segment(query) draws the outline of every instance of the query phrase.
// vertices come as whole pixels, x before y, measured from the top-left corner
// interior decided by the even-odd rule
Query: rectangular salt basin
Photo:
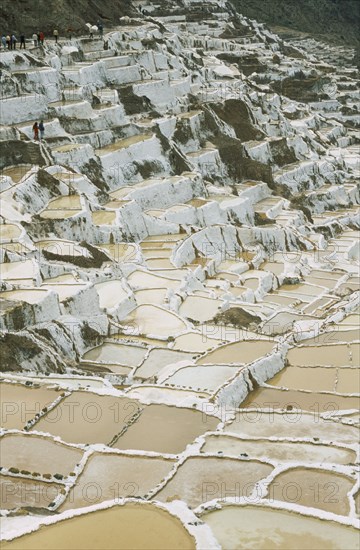
[[[174,465],[174,461],[157,457],[151,457],[131,455],[127,456],[113,453],[95,453],[89,459],[75,486],[71,490],[66,500],[58,511],[62,511],[89,505],[89,500],[93,505],[114,498],[131,497],[143,497],[169,474]]]
[[[185,408],[174,407],[163,405],[157,405],[153,404],[146,407],[140,416],[115,443],[112,447],[124,450],[129,449],[133,449],[158,452],[163,453],[176,454],[182,452],[187,445],[204,432],[215,429],[220,420],[210,415],[204,416],[201,412]]]
[[[224,431],[230,433],[245,437],[257,438],[261,437],[274,438],[287,438],[303,440],[310,439],[316,439],[321,441],[351,444],[358,440],[358,429],[352,426],[342,424],[330,418],[326,419],[321,417],[319,409],[315,407],[312,411],[308,412],[304,411],[291,411],[281,412],[275,409],[268,412],[263,412],[258,409],[253,410],[249,410],[241,408],[236,411],[236,416],[235,420],[225,426]],[[210,411],[215,410],[211,406]]]
[[[23,434],[7,434],[2,437],[0,441],[1,449],[1,466],[7,468],[15,467],[21,470],[28,470],[42,474],[51,473],[52,475],[59,473],[66,476],[73,471],[76,465],[81,459],[83,455],[83,451],[54,441],[50,438],[25,433]]]
[[[351,366],[352,362],[350,354],[350,348],[345,344],[334,345],[298,347],[289,350],[287,358],[291,366],[300,366],[304,365],[309,366]]]
[[[274,388],[260,387],[248,395],[244,402],[239,406],[242,408],[250,408],[276,410],[297,410],[312,411],[321,413],[324,412],[336,412],[342,410],[360,409],[360,401],[359,397],[342,396],[332,393],[309,392],[292,390],[283,390]]]
[[[222,548],[228,550],[331,550],[339,550],[350,549],[355,550],[358,546],[358,538],[359,534],[356,529],[334,522],[307,516],[284,510],[258,506],[232,506],[225,506],[219,510],[207,512],[200,517],[208,525],[209,525]]]
[[[62,393],[43,386],[36,388],[30,388],[24,385],[16,384],[0,383],[1,410],[1,420],[0,425],[6,429],[22,429],[32,419],[46,406],[47,407],[57,399]]]
[[[284,441],[271,441],[264,439],[252,440],[241,439],[224,435],[208,435],[201,449],[201,453],[221,453],[225,455],[236,456],[245,456],[253,458],[265,458],[282,462],[330,463],[343,464],[352,464],[356,459],[356,455],[355,451],[340,447],[310,443],[300,442],[296,443]]]
[[[65,398],[63,402],[36,423],[32,429],[41,432],[50,433],[61,438],[64,442],[75,443],[102,443],[106,444],[119,434],[131,419],[139,413],[141,408],[138,402],[130,399],[96,395],[90,392],[76,392]]]

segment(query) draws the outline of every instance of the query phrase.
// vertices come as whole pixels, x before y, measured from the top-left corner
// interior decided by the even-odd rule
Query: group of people
[[[96,25],[87,24],[87,25],[89,32],[89,36],[90,38],[94,38],[94,33],[98,31],[99,37],[103,37],[103,29],[104,31],[103,25],[101,21],[98,21]]]
[[[35,32],[33,33],[32,38],[35,47],[42,45],[43,47],[45,37],[44,33],[39,31],[40,32],[35,33]]]
[[[1,43],[4,50],[15,50],[18,42],[20,43],[20,49],[26,49],[26,38],[24,33],[21,33],[19,37],[20,38],[19,42],[14,32],[12,35],[2,35],[1,39]],[[103,32],[104,28],[102,22],[98,21],[96,25],[87,24],[88,29],[90,38],[94,38],[94,33],[97,32],[100,37],[103,37]],[[34,32],[32,36],[32,40],[35,47],[43,46],[45,38],[44,32],[40,31],[38,32]],[[54,29],[53,34],[54,39],[56,44],[58,43],[59,35],[58,29]],[[68,32],[70,40],[72,39],[73,30],[69,27]]]
[[[15,51],[18,40],[15,34],[14,33],[11,35],[2,35],[1,40],[2,45],[4,49],[13,50]],[[24,48],[25,49],[26,47],[25,36],[22,32],[20,35],[20,49]]]
[[[11,35],[2,35],[1,39],[1,43],[4,50],[15,50],[18,40],[14,33]],[[32,36],[32,40],[35,47],[42,45],[43,47],[45,38],[44,32],[40,31],[38,33],[34,32]],[[26,49],[26,38],[24,33],[20,33],[20,49]],[[53,32],[54,40],[55,38],[55,43],[58,43],[59,32],[56,28]]]
[[[45,131],[44,123],[42,119],[40,122],[41,123],[35,122],[33,126],[34,138],[35,141],[40,141],[44,139]]]

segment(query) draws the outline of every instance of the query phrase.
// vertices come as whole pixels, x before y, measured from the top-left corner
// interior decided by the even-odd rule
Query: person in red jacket
[[[35,122],[33,126],[34,138],[34,140],[38,141],[39,139],[39,129],[38,122]]]
[[[41,31],[39,34],[39,41],[42,46],[44,45],[44,33]]]

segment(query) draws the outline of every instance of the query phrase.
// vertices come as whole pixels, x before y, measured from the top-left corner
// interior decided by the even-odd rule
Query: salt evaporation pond
[[[36,532],[2,544],[3,550],[67,550],[73,548],[81,550],[98,550],[103,547],[109,550],[169,550],[196,550],[195,541],[185,528],[178,518],[171,515],[166,511],[149,504],[135,504],[129,503],[124,505],[89,513],[65,520],[52,525],[40,527]],[[134,529],[134,524],[142,527]]]
[[[306,550],[331,550],[356,549],[358,545],[358,530],[334,522],[322,520],[284,510],[267,507],[249,506],[226,506],[220,510],[208,512],[202,515],[202,520],[210,526],[222,547],[227,550],[299,550],[299,548]]]

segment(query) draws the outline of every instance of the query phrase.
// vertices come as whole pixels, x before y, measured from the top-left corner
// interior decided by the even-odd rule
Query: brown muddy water
[[[61,392],[50,389],[44,386],[37,388],[31,388],[18,384],[14,384],[0,383],[1,414],[1,419],[0,426],[6,429],[21,429],[34,417],[36,413],[40,413],[43,407],[48,406],[59,397]]]
[[[73,548],[80,550],[185,550],[195,550],[195,541],[182,524],[179,519],[160,509],[150,504],[129,504],[122,506],[114,506],[109,509],[93,512],[59,522],[53,525],[42,527],[37,531],[9,542],[3,542],[2,550],[69,550]]]
[[[129,456],[114,454],[95,453],[89,459],[75,486],[73,486],[66,500],[59,510],[60,511],[96,504],[108,500],[125,497],[143,497],[166,477],[174,466],[174,461],[155,457]]]
[[[53,410],[35,424],[33,429],[59,436],[63,441],[73,443],[102,443],[107,444],[121,431],[134,415],[138,413],[141,408],[137,401],[124,398],[119,398],[107,396],[101,396],[88,392],[80,392],[68,396]]]
[[[129,449],[133,449],[173,454],[182,452],[188,444],[192,442],[196,437],[209,430],[214,430],[219,422],[217,418],[210,416],[205,416],[201,412],[188,409],[155,404],[147,406],[140,416],[116,442],[112,447],[124,450]]]
[[[277,510],[269,507],[251,506],[227,506],[219,510],[209,512],[202,515],[201,519],[209,525],[222,548],[228,550],[311,550],[343,550],[344,548],[354,550],[358,547],[358,533],[356,529],[332,522],[309,517],[284,510]]]
[[[192,457],[180,466],[175,475],[160,492],[156,494],[155,498],[162,501],[167,502],[178,499],[184,500],[190,508],[194,508],[201,504],[216,498],[222,498],[226,496],[224,492],[227,487],[231,487],[233,496],[239,498],[243,496],[250,496],[256,482],[268,476],[273,469],[270,465],[255,461],[242,461],[229,458],[197,457]]]

